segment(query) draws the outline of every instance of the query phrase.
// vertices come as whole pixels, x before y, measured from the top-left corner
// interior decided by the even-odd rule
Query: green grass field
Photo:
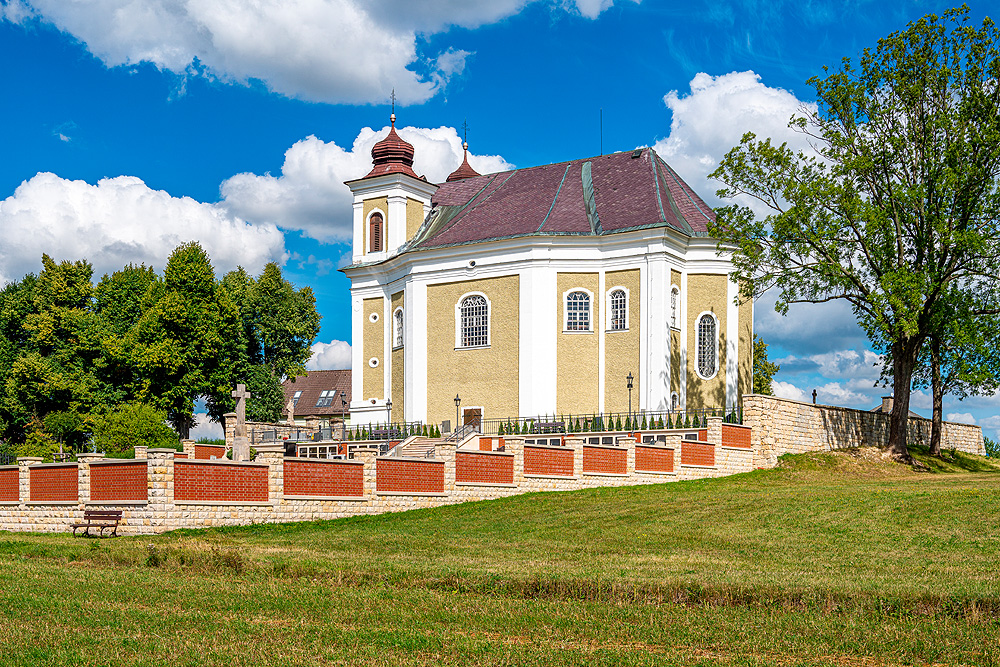
[[[502,500],[338,521],[176,532],[162,536],[91,540],[60,535],[0,534],[4,585],[0,594],[0,664],[9,665],[606,665],[1000,665],[1000,469],[992,460],[959,455],[951,464],[924,459],[934,471],[920,473],[864,452],[790,456],[776,469],[714,480],[639,487],[523,495]]]

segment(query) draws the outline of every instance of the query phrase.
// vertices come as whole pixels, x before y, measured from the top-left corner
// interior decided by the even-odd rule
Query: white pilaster
[[[649,336],[639,335],[639,342],[639,371],[638,376],[642,385],[638,394],[638,410],[648,409],[650,405],[650,388],[651,384],[649,370],[650,366],[648,357],[650,346]],[[650,298],[640,298],[640,307],[639,320],[640,332],[649,330],[648,325],[650,313],[649,304]],[[647,263],[639,265],[639,279],[640,291],[645,292],[649,274]]]
[[[428,324],[427,311],[427,284],[421,281],[407,284],[404,309],[405,331],[404,364],[406,368],[406,375],[404,408],[407,421],[427,421],[428,350],[427,329]]]
[[[641,285],[642,294],[632,298],[641,298],[641,302],[647,309],[647,315],[641,320],[640,338],[648,341],[648,373],[643,391],[646,409],[661,410],[669,408],[670,384],[670,374],[669,358],[670,352],[669,315],[669,269],[663,255],[647,255],[647,271]]]
[[[739,327],[738,308],[736,304],[736,300],[738,293],[738,285],[730,278],[727,282],[726,336],[727,341],[726,352],[726,404],[725,409],[735,405],[737,398],[738,381]]]
[[[406,203],[407,197],[402,194],[394,194],[387,197],[388,205],[388,211],[387,234],[385,247],[387,254],[391,254],[397,250],[406,240]]]
[[[600,305],[599,309],[600,317],[592,319],[594,325],[597,329],[598,335],[598,412],[603,413],[605,409],[606,345],[605,339],[608,317],[607,310],[609,306],[607,299],[606,274],[603,268],[599,272],[599,279],[598,292],[595,299]]]
[[[519,342],[519,416],[554,414],[556,410],[557,372],[557,316],[554,307],[557,291],[556,272],[549,264],[535,264],[520,271]]]
[[[688,276],[686,268],[681,273],[679,314],[680,322],[680,359],[679,398],[681,407],[686,409],[686,396],[688,365],[687,353],[688,349],[688,332],[687,313],[688,309],[687,305],[688,299]]]

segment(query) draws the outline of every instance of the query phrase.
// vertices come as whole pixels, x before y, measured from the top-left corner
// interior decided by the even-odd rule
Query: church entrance
[[[473,426],[477,431],[481,431],[482,423],[482,408],[465,408],[463,411],[463,424]]]

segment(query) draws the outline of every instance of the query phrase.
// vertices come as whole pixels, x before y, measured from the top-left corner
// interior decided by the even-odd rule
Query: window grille
[[[485,297],[478,295],[471,295],[462,300],[460,308],[461,328],[461,347],[468,347],[485,346],[489,344],[489,320],[488,305]]]
[[[370,252],[380,252],[382,249],[382,236],[383,218],[380,213],[374,213],[370,218]]]
[[[671,327],[678,328],[678,313],[679,291],[677,287],[672,287],[670,296]]]
[[[316,404],[316,407],[328,407],[331,405],[336,394],[336,390],[323,390]]]
[[[402,309],[397,309],[394,314],[395,334],[395,347],[402,347],[404,339],[403,320],[403,313]]]
[[[611,293],[610,303],[611,325],[611,330],[625,330],[627,322],[626,318],[627,298],[624,290],[616,290]]]
[[[569,294],[566,298],[566,331],[590,331],[590,296],[584,292],[578,291]]]
[[[698,320],[697,331],[698,371],[704,377],[711,377],[716,373],[717,363],[716,321],[711,315],[705,314]]]

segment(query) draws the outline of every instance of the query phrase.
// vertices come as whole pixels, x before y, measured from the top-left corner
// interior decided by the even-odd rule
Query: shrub
[[[986,453],[987,457],[1000,457],[1000,445],[998,442],[991,439],[987,437],[984,437],[984,446]]]
[[[118,409],[94,417],[93,432],[93,443],[96,451],[102,451],[110,458],[133,457],[135,445],[144,445],[148,448],[177,448],[179,444],[179,435],[167,424],[165,412],[143,403],[129,403],[121,405]]]

